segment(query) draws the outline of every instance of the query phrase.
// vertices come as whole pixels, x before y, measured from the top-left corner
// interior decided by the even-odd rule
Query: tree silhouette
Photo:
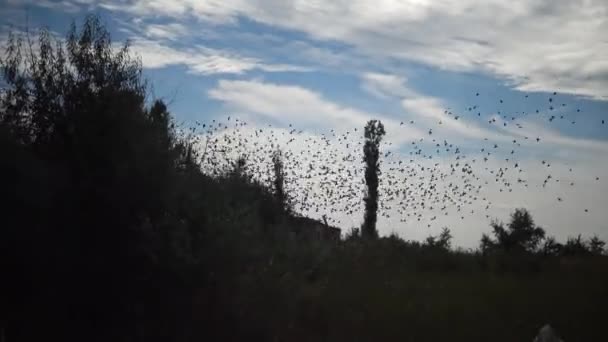
[[[283,160],[283,156],[281,150],[277,149],[273,154],[272,158],[274,175],[273,181],[275,197],[277,201],[282,208],[288,212],[291,210],[288,196],[285,190],[285,176]]]
[[[557,256],[561,254],[563,249],[563,245],[557,242],[554,237],[550,236],[550,237],[546,238],[542,246],[542,253],[547,256]]]
[[[506,229],[504,224],[494,220],[491,224],[493,229],[494,241],[485,234],[482,237],[482,249],[486,249],[496,247],[509,251],[516,251],[535,252],[540,242],[544,239],[545,233],[543,229],[535,225],[534,221],[529,213],[526,209],[521,208],[514,211],[511,215],[511,219]]]
[[[602,240],[597,236],[595,234],[589,241],[589,246],[590,252],[594,255],[603,255],[605,251],[604,248],[606,244],[606,242]]]
[[[150,275],[149,270],[172,252],[159,253],[173,249],[172,230],[186,221],[174,219],[177,212],[175,182],[183,163],[192,155],[190,146],[176,135],[166,106],[158,100],[148,109],[145,102],[145,82],[142,77],[140,60],[130,57],[128,45],[115,49],[108,32],[96,16],[89,16],[79,30],[73,23],[65,42],[53,39],[48,31],[41,30],[35,45],[30,39],[11,34],[1,64],[3,81],[0,99],[0,128],[3,156],[0,175],[2,187],[10,190],[2,193],[2,202],[10,203],[0,238],[3,244],[1,258],[15,265],[14,273],[8,275],[24,313],[38,311],[31,306],[63,308],[53,312],[41,310],[37,317],[53,325],[60,339],[91,340],[84,335],[93,331],[91,324],[114,326],[116,331],[106,330],[97,337],[102,341],[130,335],[139,316],[131,308],[144,296],[151,313],[161,297],[141,281]],[[36,283],[38,291],[26,291],[28,283]],[[30,333],[35,334],[37,329],[29,328]]]
[[[573,237],[569,237],[563,247],[562,251],[562,255],[567,256],[588,256],[592,254],[588,245],[582,238],[580,234],[575,238]]]
[[[249,175],[247,173],[247,160],[246,155],[241,155],[234,161],[232,170],[230,172],[230,176],[235,179],[238,180],[247,180],[249,179]]]
[[[448,227],[444,227],[439,235],[440,236],[430,236],[426,238],[425,242],[427,246],[444,250],[449,250],[451,247],[452,234]]]
[[[361,233],[364,238],[373,238],[377,237],[376,223],[377,219],[378,199],[378,187],[380,170],[379,159],[380,148],[379,146],[382,139],[385,134],[385,130],[383,124],[377,120],[370,120],[365,127],[364,132],[365,142],[363,150],[364,154],[365,172],[365,181],[367,188],[367,192],[364,198],[365,208],[364,217],[364,221],[362,226]]]
[[[480,242],[480,249],[484,255],[490,251],[495,248],[495,244],[491,237],[484,233],[483,232]]]

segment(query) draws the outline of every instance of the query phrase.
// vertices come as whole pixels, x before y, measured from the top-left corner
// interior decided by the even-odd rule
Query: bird
[[[433,128],[446,123],[438,119],[426,127],[429,136],[412,138],[407,145],[393,145],[393,141],[382,142],[380,158],[381,174],[379,184],[380,197],[378,215],[388,222],[396,222],[409,225],[419,221],[432,226],[437,213],[453,217],[456,211],[463,214],[455,216],[463,220],[477,208],[491,210],[490,200],[480,195],[493,190],[496,197],[534,186],[534,181],[525,176],[531,172],[521,162],[518,156],[521,150],[530,146],[525,144],[528,137],[507,140],[512,148],[504,151],[497,147],[500,142],[491,137],[480,139],[481,146],[473,151],[442,137],[442,130]],[[204,129],[203,139],[212,137],[201,168],[211,177],[220,177],[230,169],[230,155],[248,155],[247,170],[252,179],[272,189],[272,184],[268,176],[272,169],[272,151],[283,150],[286,187],[293,195],[292,204],[298,214],[316,217],[327,215],[329,223],[344,224],[344,216],[351,217],[362,212],[363,199],[361,195],[365,188],[364,171],[361,161],[364,137],[359,127],[340,129],[330,127],[320,132],[296,128],[294,122],[284,126],[251,124],[232,118],[228,120],[218,120],[209,125],[195,125]],[[528,111],[511,112],[505,110],[497,117],[492,117],[488,123],[494,124],[502,119],[504,128],[509,120],[516,129],[523,129],[525,116]],[[476,118],[461,114],[458,110],[448,108],[443,112],[468,125]],[[561,180],[548,175],[537,182],[539,186],[549,188]],[[481,117],[481,111],[477,111],[477,104],[473,103],[463,107],[465,113],[475,111]],[[407,117],[399,121],[399,127],[408,122],[415,128],[415,121]],[[551,123],[563,114],[546,115]],[[542,165],[548,168],[553,164],[544,158]],[[573,179],[563,180],[572,187],[576,184]],[[497,185],[496,190],[489,189],[492,182]],[[570,179],[576,175],[569,167]],[[558,201],[563,202],[565,196],[559,195]],[[531,139],[541,140],[539,136]]]

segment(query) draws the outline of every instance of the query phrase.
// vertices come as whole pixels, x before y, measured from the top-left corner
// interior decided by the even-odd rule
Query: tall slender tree
[[[379,161],[380,151],[380,144],[382,139],[385,134],[385,130],[383,124],[378,120],[370,120],[367,124],[364,131],[365,142],[363,152],[364,152],[365,174],[365,181],[367,188],[367,192],[364,198],[365,206],[364,220],[361,231],[363,237],[368,238],[373,238],[377,237],[376,223],[377,219],[378,199],[378,189],[380,169]]]
[[[281,150],[277,149],[273,154],[272,158],[274,175],[273,183],[274,187],[275,196],[277,201],[282,207],[282,208],[288,212],[290,211],[290,206],[289,199],[284,187],[285,185],[285,176],[283,160],[283,156]]]

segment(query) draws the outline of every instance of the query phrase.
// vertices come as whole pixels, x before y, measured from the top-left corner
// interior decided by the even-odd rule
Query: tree
[[[536,226],[529,212],[525,208],[517,209],[511,215],[511,219],[506,229],[504,224],[494,220],[491,224],[493,229],[494,241],[486,235],[482,236],[482,247],[491,247],[495,246],[506,251],[516,251],[535,252],[540,242],[544,239],[545,231],[541,228]]]
[[[290,212],[290,202],[287,194],[285,190],[285,174],[284,169],[283,158],[281,150],[277,149],[273,154],[272,158],[274,175],[273,181],[275,197],[277,201],[283,210]]]
[[[430,236],[426,238],[425,242],[427,246],[444,250],[448,251],[451,247],[452,234],[448,227],[444,227],[439,235],[440,236]]]
[[[378,199],[378,189],[380,169],[379,161],[380,149],[380,143],[385,133],[384,125],[379,120],[370,120],[367,124],[364,131],[365,142],[363,150],[364,154],[365,172],[365,181],[367,188],[367,192],[364,198],[365,207],[364,220],[361,231],[363,238],[373,238],[377,237],[376,223],[377,219]]]
[[[562,250],[562,255],[567,256],[587,256],[591,254],[590,248],[587,244],[582,238],[580,234],[576,238],[572,237],[568,238]]]
[[[495,248],[495,244],[493,240],[487,234],[483,233],[480,242],[480,249],[484,255],[491,250]]]
[[[602,240],[596,235],[594,235],[589,241],[589,246],[590,252],[594,255],[603,255],[605,251],[604,248],[606,244],[607,243]]]
[[[246,172],[247,160],[245,155],[240,155],[242,156],[238,157],[234,163],[233,168],[231,172],[231,176],[233,177],[240,178],[247,177]]]
[[[551,237],[546,238],[543,244],[542,249],[543,254],[547,256],[556,256],[560,255],[563,249],[563,245],[557,242],[554,237],[550,236]]]
[[[172,249],[173,243],[167,238],[155,240],[155,236],[169,237],[170,230],[187,223],[185,219],[175,219],[178,212],[174,183],[179,171],[178,165],[190,147],[176,136],[167,107],[159,100],[148,108],[140,61],[130,56],[128,44],[115,48],[106,29],[95,16],[88,16],[79,30],[74,23],[64,42],[54,39],[48,31],[42,30],[35,43],[12,34],[0,64],[2,76],[0,99],[0,148],[3,157],[0,174],[3,190],[0,195],[2,203],[10,203],[0,231],[0,258],[15,265],[12,273],[5,275],[16,299],[24,307],[15,312],[35,312],[37,307],[58,309],[39,312],[40,322],[28,322],[28,328],[34,335],[38,329],[30,324],[44,322],[65,336],[55,336],[59,339],[91,340],[91,336],[77,335],[93,331],[90,325],[115,327],[103,331],[114,336],[99,336],[100,340],[128,339],[139,316],[132,309],[141,305],[140,298],[148,296],[148,309],[161,298],[155,290],[145,284],[156,264],[169,262],[158,251],[163,247],[151,241],[161,240],[164,246]],[[33,283],[39,291],[26,289]]]
[[[441,232],[438,239],[438,246],[443,249],[448,250],[451,248],[451,241],[453,237],[449,228],[445,227],[444,227]]]

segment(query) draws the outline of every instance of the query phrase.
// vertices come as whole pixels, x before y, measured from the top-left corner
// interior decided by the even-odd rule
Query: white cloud
[[[236,0],[210,0],[202,2],[193,0],[135,0],[110,4],[105,7],[124,10],[143,15],[162,15],[180,18],[190,15],[215,24],[234,24],[240,15],[268,25],[304,32],[318,40],[338,41],[353,46],[359,51],[370,56],[389,57],[423,63],[438,68],[457,71],[481,71],[503,78],[517,89],[539,91],[556,90],[601,99],[608,99],[608,43],[604,38],[608,28],[608,3],[603,0],[581,0],[573,1],[537,0],[491,1],[457,0],[432,1],[420,0],[399,1],[395,0],[370,1],[366,0],[332,1]]]
[[[60,10],[69,13],[77,13],[84,9],[89,10],[93,10],[94,6],[97,4],[97,0],[9,0],[5,2],[10,6],[6,7],[17,7],[22,6],[25,16],[25,11],[27,11],[27,6],[33,4],[33,5],[54,10]]]
[[[287,121],[295,120],[312,124],[324,124],[328,122],[360,125],[369,117],[365,113],[346,107],[341,107],[322,98],[320,94],[298,86],[281,85],[257,81],[238,81],[220,80],[217,87],[209,91],[208,95],[214,99],[222,101],[234,107],[266,116],[274,120]]]
[[[392,97],[401,97],[411,95],[416,93],[406,86],[406,78],[394,75],[367,72],[361,75],[363,80],[362,89],[379,98],[384,99]]]
[[[511,124],[504,125],[501,115],[492,116],[495,121],[493,130],[482,127],[475,122],[463,118],[455,119],[456,114],[446,116],[445,112],[449,106],[439,98],[424,95],[417,92],[408,85],[405,77],[389,74],[367,73],[361,75],[363,89],[373,95],[382,99],[396,98],[400,99],[403,109],[421,125],[431,128],[443,138],[460,142],[464,142],[471,139],[480,140],[488,138],[495,142],[507,142],[517,139],[527,137],[531,143],[539,136],[542,140],[542,145],[528,146],[532,149],[546,149],[546,145],[552,147],[553,152],[558,152],[564,149],[587,153],[608,152],[608,143],[604,141],[585,138],[567,136],[557,131],[524,118],[517,119],[518,126]]]
[[[512,125],[502,126],[503,121],[499,116],[495,116],[496,124],[502,132],[506,133],[515,138],[526,138],[534,143],[537,137],[541,139],[543,146],[549,146],[553,147],[553,152],[560,152],[560,148],[568,150],[572,153],[576,152],[578,158],[582,157],[581,154],[590,156],[597,159],[599,153],[608,153],[608,142],[601,140],[597,140],[586,138],[567,136],[555,130],[531,121],[524,121],[520,120],[521,125],[518,127]],[[568,153],[562,153],[561,158],[564,159],[569,157]]]
[[[465,138],[471,138],[479,140],[490,138],[494,141],[504,141],[510,139],[503,134],[483,128],[473,122],[461,118],[456,119],[454,115],[445,115],[446,106],[442,103],[440,99],[433,97],[416,95],[402,100],[401,103],[406,112],[413,114],[424,121],[426,125],[433,128],[435,132],[439,133],[444,132],[449,136],[462,139]]]
[[[267,64],[255,58],[240,56],[236,54],[220,50],[197,46],[190,48],[181,48],[171,47],[155,41],[142,39],[132,41],[132,49],[141,56],[143,64],[147,68],[160,68],[175,65],[184,65],[188,67],[191,72],[204,75],[222,73],[227,73],[240,74],[254,69],[270,72],[305,72],[311,70],[305,67],[285,64]]]
[[[293,123],[299,127],[348,128],[363,128],[369,119],[380,119],[385,125],[394,127],[400,125],[397,121],[379,113],[369,113],[337,104],[326,99],[320,94],[305,88],[289,85],[283,85],[259,81],[238,81],[220,80],[217,87],[209,91],[208,96],[213,99],[224,102],[229,108],[261,115],[285,123]],[[403,128],[399,134],[388,132],[387,138],[397,143],[412,139],[416,139],[424,136],[423,132],[413,127]]]
[[[175,40],[182,36],[186,35],[188,33],[188,29],[183,25],[176,23],[171,23],[167,24],[150,24],[145,27],[145,33],[148,37],[158,39],[162,39]]]
[[[405,77],[390,74],[368,73],[361,74],[362,82],[362,89],[377,97],[385,99],[390,98],[399,98],[402,107],[409,118],[414,120],[417,125],[426,127],[439,134],[443,138],[458,140],[463,141],[464,138],[480,140],[491,137],[495,140],[503,141],[509,139],[506,135],[483,128],[473,122],[462,119],[456,119],[454,115],[446,115],[445,111],[448,106],[439,98],[424,95],[417,92],[408,85]],[[405,120],[406,124],[410,120]]]

